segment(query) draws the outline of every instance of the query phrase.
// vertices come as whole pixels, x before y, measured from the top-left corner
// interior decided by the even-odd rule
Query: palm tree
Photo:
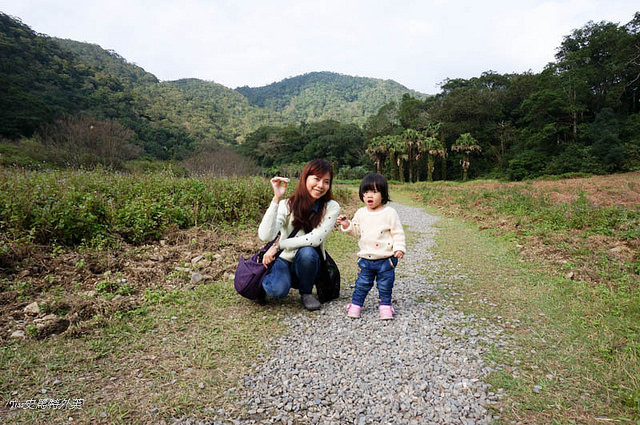
[[[414,171],[417,167],[418,160],[423,152],[422,148],[422,144],[425,137],[424,134],[413,129],[407,129],[400,135],[401,141],[405,144],[406,156],[408,160],[409,174],[409,181],[414,182]],[[416,169],[415,177],[417,181],[418,174]]]
[[[408,158],[407,152],[407,148],[400,134],[395,136],[384,136],[385,141],[389,154],[391,162],[397,164],[398,180],[404,183],[404,163]]]
[[[382,165],[386,158],[389,153],[385,139],[385,138],[390,136],[377,136],[372,139],[369,144],[366,150],[367,154],[375,161],[377,173],[382,174]]]
[[[443,158],[443,167],[446,168],[444,160],[447,156],[447,151],[443,142],[438,138],[442,124],[443,123],[429,123],[427,127],[424,131],[425,137],[422,143],[422,151],[427,154],[427,181],[431,182],[433,179],[433,175],[435,158]]]
[[[427,181],[433,181],[433,174],[435,158],[444,158],[448,155],[445,148],[440,140],[432,136],[427,136],[424,140],[422,144],[422,151],[427,154]]]
[[[478,144],[477,140],[472,137],[470,133],[465,133],[461,135],[451,147],[452,151],[458,152],[462,152],[462,158],[460,162],[463,169],[463,181],[467,181],[468,174],[468,170],[470,166],[469,155],[473,152],[477,152],[481,151],[481,147]]]

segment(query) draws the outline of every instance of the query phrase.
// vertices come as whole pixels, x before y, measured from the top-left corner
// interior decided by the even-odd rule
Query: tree
[[[616,116],[611,108],[604,108],[596,117],[590,127],[590,136],[593,142],[591,147],[592,151],[602,164],[604,170],[609,173],[621,171],[625,158],[627,154],[619,136],[620,132],[620,126]]]
[[[464,133],[457,139],[455,143],[451,148],[453,151],[462,153],[462,158],[460,161],[463,171],[463,181],[467,181],[468,177],[468,171],[470,167],[470,162],[469,157],[471,153],[481,151],[481,148],[478,144],[476,139],[469,133]]]
[[[422,143],[425,136],[419,131],[412,129],[406,129],[399,137],[399,141],[405,145],[404,154],[406,157],[408,163],[407,165],[409,169],[409,182],[414,182],[414,171],[416,171],[415,175],[417,180],[417,164],[420,157],[423,152],[422,149]]]
[[[403,140],[401,135],[394,136],[389,136],[385,138],[386,143],[389,154],[392,164],[397,165],[397,175],[392,177],[397,177],[398,181],[404,182],[404,162],[408,159],[407,150],[407,146]]]
[[[401,126],[405,129],[424,130],[428,124],[428,116],[426,109],[425,102],[415,98],[408,94],[404,94],[401,101],[397,114]]]
[[[114,120],[100,120],[87,116],[66,116],[56,121],[52,124],[41,127],[36,134],[36,140],[47,148],[49,160],[59,165],[68,166],[75,168],[84,167],[93,167],[99,164],[106,167],[114,169],[122,168],[124,161],[137,157],[141,149],[133,143],[134,133]]]
[[[446,147],[442,141],[438,138],[442,124],[440,123],[430,123],[424,133],[424,138],[421,147],[422,153],[426,154],[427,158],[427,181],[432,181],[434,168],[435,158],[440,158],[445,159],[447,155]],[[445,168],[445,164],[443,163],[443,168]]]
[[[364,127],[365,136],[370,140],[378,136],[382,136],[396,134],[398,129],[401,127],[397,117],[398,109],[398,104],[393,101],[381,107],[376,114],[368,118]]]
[[[387,147],[387,143],[384,137],[391,137],[389,136],[377,136],[370,141],[366,151],[366,152],[374,162],[375,160],[377,173],[382,174],[382,166],[389,152]]]

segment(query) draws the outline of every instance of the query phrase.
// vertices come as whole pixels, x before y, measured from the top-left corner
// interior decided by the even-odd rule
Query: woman
[[[258,235],[261,240],[266,242],[274,239],[280,231],[280,238],[266,253],[263,258],[263,263],[266,267],[273,263],[271,269],[262,282],[263,287],[267,295],[277,298],[286,296],[291,288],[297,288],[301,295],[303,306],[308,310],[318,310],[322,305],[311,292],[320,268],[321,260],[315,247],[319,247],[324,256],[324,242],[335,225],[340,208],[339,204],[333,200],[331,190],[333,174],[331,165],[326,160],[316,159],[307,164],[303,169],[294,193],[289,199],[283,199],[289,179],[274,176],[271,180],[274,196],[259,226]],[[276,258],[278,250],[282,250],[281,254]],[[292,235],[296,228],[298,232]]]

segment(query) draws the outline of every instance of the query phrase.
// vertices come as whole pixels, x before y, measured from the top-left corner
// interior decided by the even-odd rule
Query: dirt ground
[[[528,182],[496,183],[474,185],[473,188],[491,188],[499,186],[523,187],[525,191],[530,188],[537,192],[549,193],[552,200],[558,203],[574,201],[582,191],[588,200],[597,204],[608,207],[618,206],[639,209],[640,205],[640,171],[630,173],[598,176],[586,178],[579,178],[556,180],[540,180]]]
[[[27,249],[15,249],[13,262],[1,264],[0,271],[0,342],[12,338],[34,337],[40,339],[65,332],[78,337],[89,330],[83,324],[98,313],[108,318],[137,308],[144,302],[145,290],[171,290],[233,275],[240,254],[247,255],[261,246],[254,230],[231,235],[213,230],[197,229],[170,231],[162,241],[150,245],[134,246],[123,245],[121,250],[100,252],[71,250],[62,252],[52,251],[50,247],[31,247]]]

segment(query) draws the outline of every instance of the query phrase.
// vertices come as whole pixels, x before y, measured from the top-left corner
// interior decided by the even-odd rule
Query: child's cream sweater
[[[359,252],[356,254],[361,258],[372,260],[387,258],[393,256],[395,251],[399,251],[406,252],[405,241],[405,236],[401,222],[396,210],[388,206],[383,206],[381,210],[377,211],[369,211],[367,207],[363,207],[357,210],[347,229],[340,227],[342,231],[357,237],[359,237]]]

